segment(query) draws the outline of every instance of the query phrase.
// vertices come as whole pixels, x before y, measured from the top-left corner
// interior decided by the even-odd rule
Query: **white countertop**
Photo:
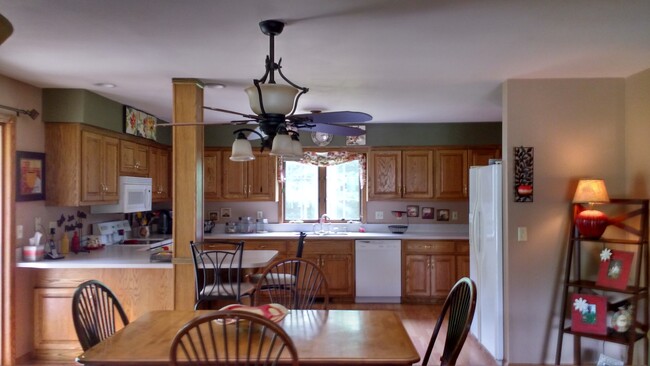
[[[353,232],[319,235],[311,232],[307,232],[307,240],[346,240],[344,239],[355,240],[381,239],[388,240],[405,240],[409,239],[416,240],[468,240],[468,235],[465,233],[429,233],[419,232],[398,234],[379,232],[367,232],[363,233],[357,232]],[[243,240],[250,239],[293,239],[298,237],[299,232],[269,232],[265,233],[244,234],[240,233],[229,234],[223,233],[216,233],[204,234],[204,239],[228,240],[237,239]]]
[[[132,268],[153,269],[158,268],[169,269],[173,267],[172,263],[158,262],[150,262],[151,251],[148,251],[149,245],[108,245],[101,249],[77,254],[71,253],[67,254],[64,259],[54,260],[44,260],[33,262],[17,261],[17,267],[24,268],[39,268],[43,269],[66,268]],[[331,240],[413,240],[468,240],[467,228],[459,225],[458,230],[426,231],[410,230],[403,234],[395,234],[388,232],[351,232],[321,235],[317,235],[310,231],[306,231],[308,241]],[[227,234],[222,231],[218,233],[215,227],[215,233],[205,234],[203,239],[228,240],[261,240],[265,239],[288,240],[298,238],[299,231],[276,231],[264,233],[246,234]]]
[[[39,268],[43,269],[66,268],[132,268],[153,269],[158,268],[171,269],[173,264],[162,262],[150,262],[150,257],[151,251],[147,250],[150,245],[107,245],[101,249],[93,250],[89,252],[82,252],[77,254],[69,253],[63,259],[51,260],[42,260],[34,262],[27,262],[21,261],[17,262],[17,267],[26,268]]]

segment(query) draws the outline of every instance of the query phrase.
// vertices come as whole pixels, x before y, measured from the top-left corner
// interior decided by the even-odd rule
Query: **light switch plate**
[[[456,211],[452,211],[451,214],[451,220],[458,220],[458,212]]]
[[[383,220],[384,217],[383,212],[384,211],[376,211],[375,214],[375,219],[378,220]]]
[[[23,231],[23,225],[17,225],[16,231],[16,235],[17,239],[22,239],[24,234]]]
[[[527,227],[518,227],[517,230],[518,240],[519,242],[523,242],[527,241]]]

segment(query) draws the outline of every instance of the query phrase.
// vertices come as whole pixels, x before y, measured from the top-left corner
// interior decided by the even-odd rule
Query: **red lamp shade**
[[[608,203],[609,199],[605,185],[604,180],[580,180],[573,199],[573,203],[584,203],[589,204],[589,209],[582,211],[576,215],[575,223],[581,235],[589,239],[596,239],[600,238],[609,224],[609,220],[605,214],[597,210],[592,209],[593,205],[599,203]]]
[[[589,239],[599,239],[602,235],[609,224],[609,219],[605,214],[597,210],[583,210],[575,217],[575,223],[581,235]]]

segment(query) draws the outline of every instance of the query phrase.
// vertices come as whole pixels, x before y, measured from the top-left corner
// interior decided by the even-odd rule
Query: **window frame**
[[[318,217],[320,217],[326,213],[326,167],[318,167],[318,182],[319,186],[318,209]],[[365,180],[360,186],[360,222],[365,223],[367,200],[367,178],[368,174],[366,165]],[[304,148],[304,151],[315,152],[326,152],[345,151],[353,153],[361,153],[365,154],[367,160],[369,149],[367,148],[348,148],[342,147],[340,148]],[[279,185],[280,186],[279,203],[279,223],[290,223],[285,217],[285,193],[286,184],[283,180]],[[339,220],[331,220],[331,222],[338,223],[343,223],[354,219]],[[317,223],[319,220],[304,220],[303,223]],[[285,161],[280,161],[281,165],[279,168],[285,169],[284,167]]]

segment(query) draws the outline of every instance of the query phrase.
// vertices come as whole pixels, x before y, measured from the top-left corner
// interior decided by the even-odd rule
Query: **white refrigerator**
[[[499,161],[496,165],[470,167],[469,225],[470,251],[470,277],[477,285],[477,301],[475,314],[471,327],[471,332],[492,355],[498,361],[503,360],[504,337],[503,332],[504,325],[503,302],[503,251],[502,228],[503,224],[502,211],[502,166]]]

